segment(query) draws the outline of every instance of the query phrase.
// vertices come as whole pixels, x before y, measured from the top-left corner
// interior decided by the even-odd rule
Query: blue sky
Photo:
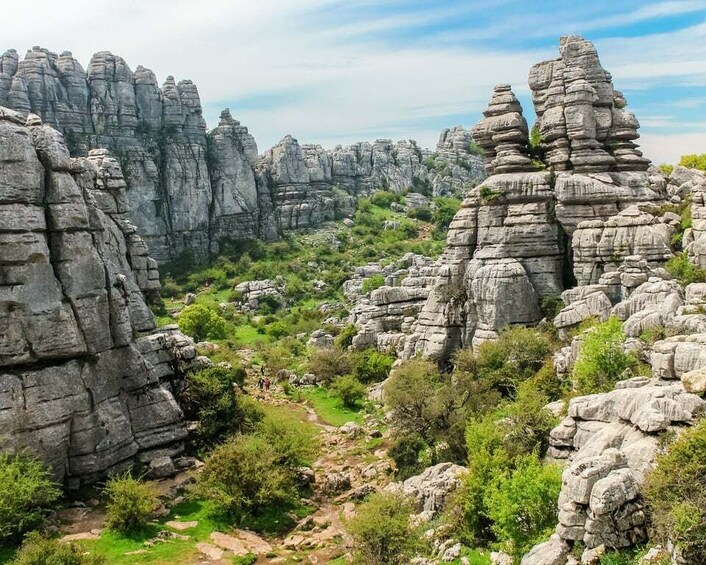
[[[14,24],[3,28],[3,47],[25,50],[36,43],[56,51],[69,50],[86,66],[94,51],[107,49],[124,57],[133,69],[139,64],[152,68],[161,81],[169,74],[194,80],[199,88],[207,121],[212,128],[222,107],[229,106],[234,116],[251,129],[262,152],[289,132],[302,142],[320,143],[326,147],[374,138],[413,138],[432,148],[442,128],[458,124],[471,126],[480,118],[495,83],[510,82],[521,99],[530,123],[533,119],[526,77],[532,63],[558,56],[559,36],[572,33],[582,34],[596,43],[604,67],[612,73],[616,88],[623,91],[642,125],[642,147],[655,162],[672,162],[685,152],[706,152],[706,0],[607,1],[509,0],[246,0],[63,0],[37,0],[3,7],[4,20]]]

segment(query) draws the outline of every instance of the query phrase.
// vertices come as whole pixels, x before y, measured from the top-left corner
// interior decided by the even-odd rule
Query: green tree
[[[50,513],[54,505],[62,494],[58,484],[52,480],[50,471],[37,459],[27,454],[14,454],[0,453],[0,541],[17,542],[27,532],[39,527]]]
[[[249,515],[256,516],[266,510],[289,507],[296,501],[295,474],[292,468],[280,464],[280,453],[263,437],[255,435],[243,435],[235,437],[214,449],[198,477],[194,492],[210,500],[223,512],[237,523]]]
[[[346,527],[353,540],[356,563],[363,565],[385,565],[407,564],[419,546],[420,532],[410,525],[409,516],[414,510],[410,501],[398,494],[384,493],[375,493],[368,500],[358,506],[355,516],[346,523]]]
[[[178,320],[179,328],[185,333],[193,337],[197,342],[202,341],[208,338],[215,339],[221,339],[225,337],[226,333],[226,321],[213,309],[207,306],[200,304],[193,304],[184,308],[180,314]]]
[[[492,530],[499,541],[504,542],[511,553],[519,558],[535,544],[548,538],[556,524],[558,495],[561,489],[561,469],[555,465],[542,465],[536,454],[532,453],[517,458],[514,463],[514,468],[497,474],[493,479],[484,495],[484,502],[488,510],[488,516],[492,522]]]
[[[104,491],[108,499],[106,524],[110,529],[120,532],[129,532],[138,531],[146,527],[158,505],[158,499],[156,490],[152,484],[144,482],[127,473],[110,478],[107,483]]]
[[[335,393],[340,399],[343,405],[348,408],[355,408],[360,405],[367,395],[367,390],[363,384],[353,375],[344,375],[336,379],[333,383],[332,387]]]
[[[374,347],[356,352],[353,356],[353,375],[362,383],[380,382],[387,378],[393,365],[394,359],[391,355],[379,352]]]
[[[575,388],[579,394],[591,394],[611,390],[615,384],[622,376],[624,371],[635,364],[635,360],[633,356],[623,351],[623,346],[626,336],[622,328],[622,322],[616,317],[611,317],[606,322],[600,323],[588,330],[579,348],[579,354],[572,371],[572,376]]]
[[[674,442],[658,457],[656,467],[647,476],[642,492],[649,509],[651,520],[650,540],[665,546],[670,542],[680,549],[687,563],[706,563],[706,489],[704,489],[704,477],[706,477],[706,419],[702,419],[695,427],[682,432]]]
[[[187,375],[185,386],[179,393],[180,404],[187,420],[194,421],[199,424],[190,436],[199,450],[212,447],[233,433],[246,433],[254,430],[255,426],[264,417],[264,413],[257,402],[242,395],[236,394],[235,371],[216,366]]]

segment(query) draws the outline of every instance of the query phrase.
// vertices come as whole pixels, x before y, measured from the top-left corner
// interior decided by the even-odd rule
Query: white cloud
[[[664,163],[676,164],[681,156],[687,154],[696,154],[706,153],[706,130],[694,133],[662,134],[651,132],[643,134],[638,142],[645,156],[657,164]]]

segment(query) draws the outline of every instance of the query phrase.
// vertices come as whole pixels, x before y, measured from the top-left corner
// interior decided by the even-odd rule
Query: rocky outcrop
[[[537,119],[539,142],[530,147],[529,130],[519,102],[508,84],[496,87],[482,121],[473,128],[473,139],[483,150],[488,178],[468,195],[448,230],[446,249],[438,263],[438,278],[404,348],[404,358],[419,354],[442,360],[460,346],[474,346],[495,337],[502,326],[538,323],[542,317],[542,299],[559,295],[566,287],[601,283],[603,276],[616,271],[628,258],[637,255],[651,268],[657,268],[672,256],[670,241],[676,229],[672,216],[656,216],[647,210],[667,201],[666,180],[636,149],[638,121],[626,110],[624,96],[613,89],[610,74],[601,67],[593,44],[575,35],[561,39],[559,59],[534,65],[529,77]],[[581,290],[582,295],[573,297],[574,307],[559,324],[567,326],[593,313],[603,317],[617,301]]]
[[[155,263],[147,254],[147,247],[126,215],[128,205],[124,180],[118,163],[103,151],[91,151],[87,158],[71,159],[60,133],[30,114],[29,119],[16,112],[0,107],[0,346],[0,425],[4,450],[30,449],[52,466],[57,477],[77,482],[94,480],[105,472],[118,470],[136,461],[145,463],[156,457],[179,455],[187,431],[169,385],[196,355],[193,343],[173,328],[157,329],[144,295],[160,288]],[[29,90],[49,80],[40,63],[33,63]],[[61,116],[66,107],[57,104],[52,111]]]
[[[306,228],[354,211],[354,197],[387,188],[398,192],[412,188],[436,194],[463,191],[483,178],[478,166],[479,160],[460,144],[444,140],[439,169],[432,170],[422,162],[429,153],[421,150],[414,141],[360,143],[327,151],[316,145],[301,145],[289,135],[259,158],[255,140],[226,108],[217,127],[207,134],[198,91],[194,83],[169,76],[160,88],[153,72],[139,65],[133,72],[123,59],[109,52],[95,53],[86,70],[67,51],[59,55],[36,46],[22,60],[13,49],[0,56],[0,104],[25,114],[33,112],[62,133],[73,156],[86,155],[90,149],[106,148],[119,159],[125,176],[130,217],[147,243],[155,260],[163,261],[189,249],[197,258],[217,250],[220,239],[274,238],[284,229]]]

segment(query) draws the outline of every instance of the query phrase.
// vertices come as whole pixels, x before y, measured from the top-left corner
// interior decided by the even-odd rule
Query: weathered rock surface
[[[431,153],[422,151],[414,141],[360,143],[327,151],[316,145],[301,145],[289,135],[259,158],[255,140],[226,108],[217,127],[207,134],[197,87],[189,79],[177,82],[170,75],[160,88],[153,72],[139,65],[133,72],[123,59],[109,52],[95,53],[86,70],[67,51],[60,55],[35,46],[22,60],[13,49],[0,56],[0,104],[26,114],[33,112],[62,133],[73,156],[86,155],[89,149],[106,148],[119,158],[125,176],[130,218],[158,261],[166,260],[188,249],[200,258],[210,251],[217,251],[220,239],[276,238],[279,230],[310,227],[330,219],[352,215],[355,196],[383,188],[399,191],[414,187],[442,195],[453,190],[464,192],[482,179],[479,157],[470,154],[461,128],[442,134],[437,166],[431,168],[422,162]]]
[[[651,269],[656,269],[673,255],[669,242],[675,230],[674,217],[656,216],[646,211],[667,200],[666,180],[636,149],[638,121],[625,108],[624,96],[613,89],[610,74],[601,67],[593,44],[575,35],[561,39],[559,59],[534,65],[529,76],[540,136],[539,147],[530,148],[528,127],[520,104],[509,85],[497,85],[483,119],[473,130],[473,139],[485,152],[485,169],[491,176],[468,195],[448,230],[447,246],[437,265],[437,278],[410,336],[405,340],[403,356],[408,358],[418,354],[444,360],[458,347],[476,345],[496,337],[499,329],[509,325],[538,323],[542,317],[542,299],[555,296],[577,283],[593,286],[565,296],[569,303],[556,324],[561,328],[572,326],[589,316],[607,317],[620,298],[609,295],[599,286],[631,257],[637,256]],[[646,286],[640,293],[661,297],[668,291]],[[655,320],[631,323],[634,333]]]
[[[71,159],[61,134],[32,115],[28,117],[0,107],[0,370],[0,422],[4,449],[34,451],[53,468],[57,477],[81,481],[95,480],[101,473],[160,458],[162,468],[169,467],[169,458],[181,452],[186,431],[179,408],[171,392],[170,381],[197,355],[192,341],[173,328],[157,329],[144,295],[160,288],[155,262],[149,257],[146,245],[127,218],[125,184],[119,164],[103,151],[93,151],[84,159]],[[49,75],[38,56],[25,83],[29,89],[39,88]],[[62,116],[66,106],[56,105],[52,111]],[[63,104],[72,104],[75,98],[66,98]]]

